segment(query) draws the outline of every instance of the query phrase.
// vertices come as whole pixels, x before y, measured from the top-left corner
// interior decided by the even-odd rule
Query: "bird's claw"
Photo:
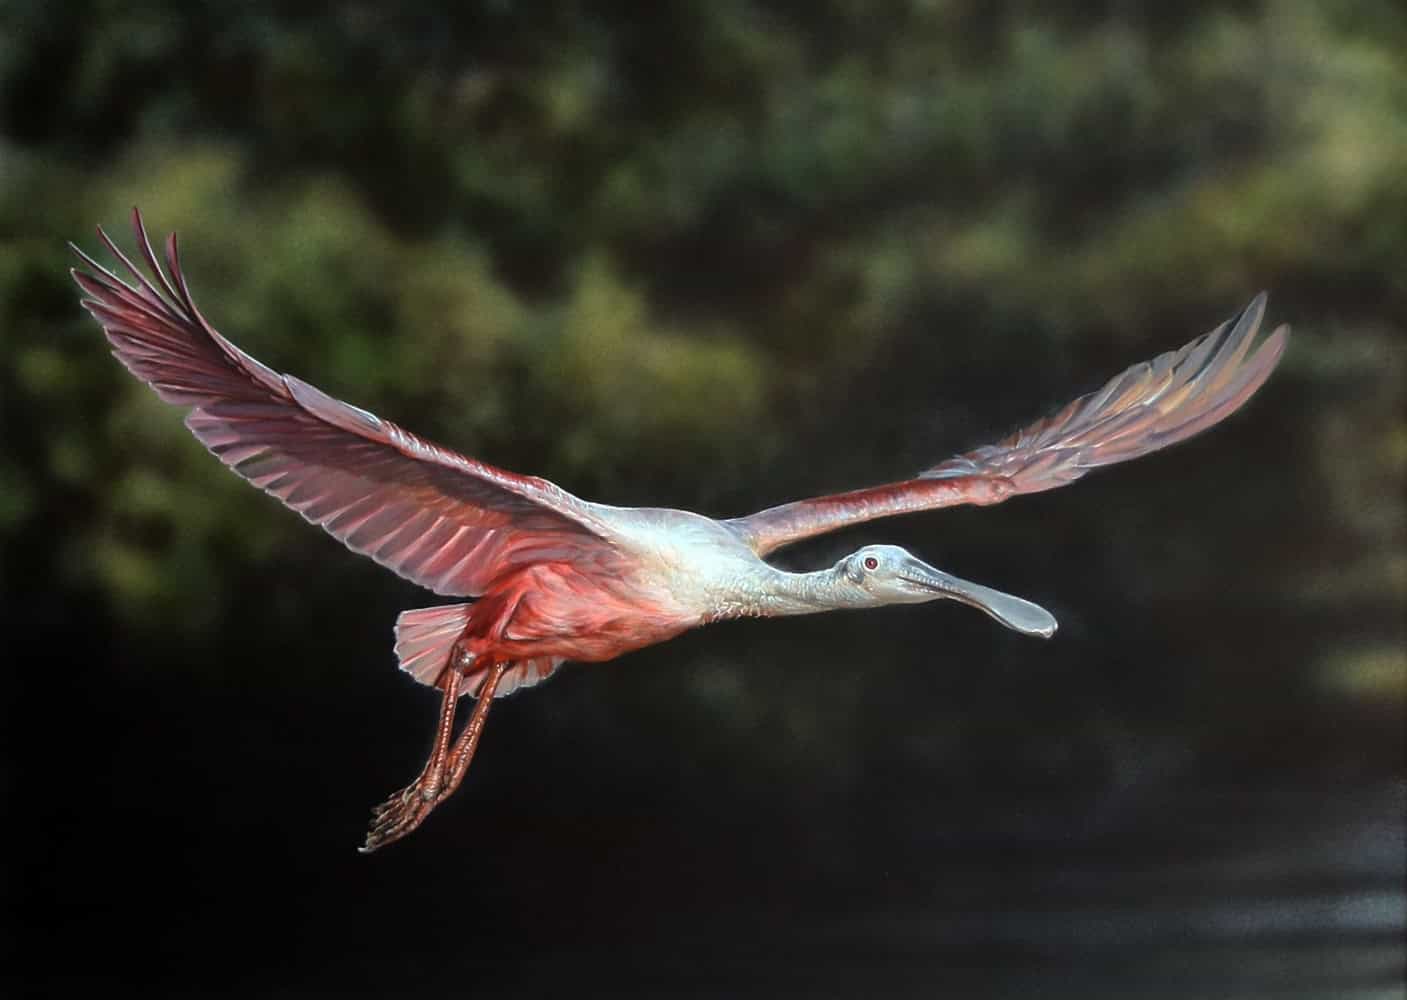
[[[403,837],[415,830],[442,800],[441,781],[423,774],[419,779],[372,809],[373,819],[364,844],[360,849],[360,853],[370,853]]]

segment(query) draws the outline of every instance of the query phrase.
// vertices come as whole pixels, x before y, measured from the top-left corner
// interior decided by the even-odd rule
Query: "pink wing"
[[[1266,380],[1284,352],[1289,328],[1281,326],[1249,354],[1264,312],[1266,297],[1262,292],[1235,318],[1178,350],[1132,367],[1095,392],[1076,399],[1056,413],[997,442],[950,459],[919,474],[918,478],[848,493],[793,502],[728,522],[762,555],[793,542],[871,519],[962,504],[992,504],[1017,494],[1039,492],[1074,482],[1092,469],[1136,458],[1186,439],[1216,424],[1242,406]]]
[[[130,285],[74,247],[91,272],[74,269],[73,277],[88,297],[82,303],[102,326],[117,358],[167,402],[191,408],[185,424],[222,462],[346,544],[406,578],[444,595],[480,595],[503,570],[542,559],[611,560],[616,550],[593,528],[584,503],[545,480],[513,474],[432,444],[293,377],[276,373],[235,346],[207,323],[194,304],[181,271],[174,234],[166,244],[169,279],[157,262],[138,212],[132,212],[138,246],[156,283],[129,260],[99,228],[99,236],[136,281]]]

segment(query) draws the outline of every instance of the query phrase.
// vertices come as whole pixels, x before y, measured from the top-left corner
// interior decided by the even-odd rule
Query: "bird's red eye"
[[[863,562],[864,567],[868,570],[875,570],[878,566],[878,560],[872,556],[870,557],[866,557]]]

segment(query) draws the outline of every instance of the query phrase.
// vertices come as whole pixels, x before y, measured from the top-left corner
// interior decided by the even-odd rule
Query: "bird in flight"
[[[143,271],[99,228],[97,234],[128,275],[122,278],[74,246],[86,269],[72,269],[86,309],[100,323],[117,359],[164,400],[187,410],[185,425],[224,464],[351,548],[436,594],[472,600],[402,612],[394,629],[399,668],[443,695],[431,753],[417,779],[376,808],[362,851],[374,851],[409,834],[459,786],[474,755],[493,699],[546,680],[566,661],[602,662],[719,620],[956,600],[1023,634],[1050,638],[1058,623],[1037,604],[949,575],[895,545],[868,545],[814,572],[786,572],[766,560],[784,545],[873,519],[964,504],[987,505],[1069,484],[1093,469],[1138,457],[1189,438],[1231,415],[1261,387],[1283,355],[1289,330],[1282,325],[1252,350],[1267,300],[1262,292],[1232,319],[1181,348],[1130,368],[1099,389],[997,442],[935,464],[912,478],[841,494],[804,499],[726,521],[675,509],[614,507],[580,499],[547,480],[510,472],[440,446],[253,359],[209,324],[192,301],[172,234],[166,242],[164,271],[135,208],[132,220]],[[455,733],[459,700],[473,698],[469,720]]]

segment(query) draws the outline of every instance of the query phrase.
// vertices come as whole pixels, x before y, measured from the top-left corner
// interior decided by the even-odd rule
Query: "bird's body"
[[[531,564],[496,581],[477,603],[500,601],[504,609],[483,624],[484,651],[511,660],[546,657],[597,663],[668,639],[712,619],[727,616],[724,610],[740,601],[761,562],[731,531],[706,518],[680,511],[642,510],[638,518],[593,505],[593,514],[613,549],[612,558],[596,563],[547,561]]]
[[[439,594],[473,600],[403,612],[396,624],[396,654],[402,670],[442,691],[442,709],[431,756],[417,781],[379,807],[364,849],[373,850],[409,833],[458,786],[474,754],[492,699],[546,679],[565,661],[602,662],[711,622],[952,599],[976,607],[1011,629],[1046,638],[1055,633],[1056,621],[1038,605],[948,575],[894,546],[866,546],[828,567],[809,572],[785,572],[765,560],[772,551],[796,541],[872,519],[962,504],[985,505],[1067,484],[1098,467],[1137,457],[1198,434],[1238,409],[1265,382],[1284,350],[1287,332],[1282,326],[1251,351],[1266,299],[1259,295],[1239,316],[1186,346],[1126,371],[1095,392],[998,442],[947,460],[910,479],[833,496],[806,499],[726,521],[676,509],[612,507],[583,500],[542,479],[519,475],[442,448],[255,360],[215,331],[196,308],[181,272],[174,237],[167,242],[167,273],[162,271],[135,210],[133,228],[150,277],[98,231],[136,283],[130,284],[78,251],[92,271],[73,271],[88,309],[102,325],[118,359],[167,401],[190,409],[185,424],[226,465],[362,554]],[[455,737],[456,704],[466,694],[476,698],[471,719]]]
[[[493,659],[601,662],[668,639],[710,621],[781,611],[780,595],[767,585],[782,573],[759,558],[736,531],[715,520],[686,511],[656,508],[624,509],[586,503],[584,512],[611,548],[599,559],[543,559],[498,576],[466,611],[465,627],[469,647],[479,662]]]

